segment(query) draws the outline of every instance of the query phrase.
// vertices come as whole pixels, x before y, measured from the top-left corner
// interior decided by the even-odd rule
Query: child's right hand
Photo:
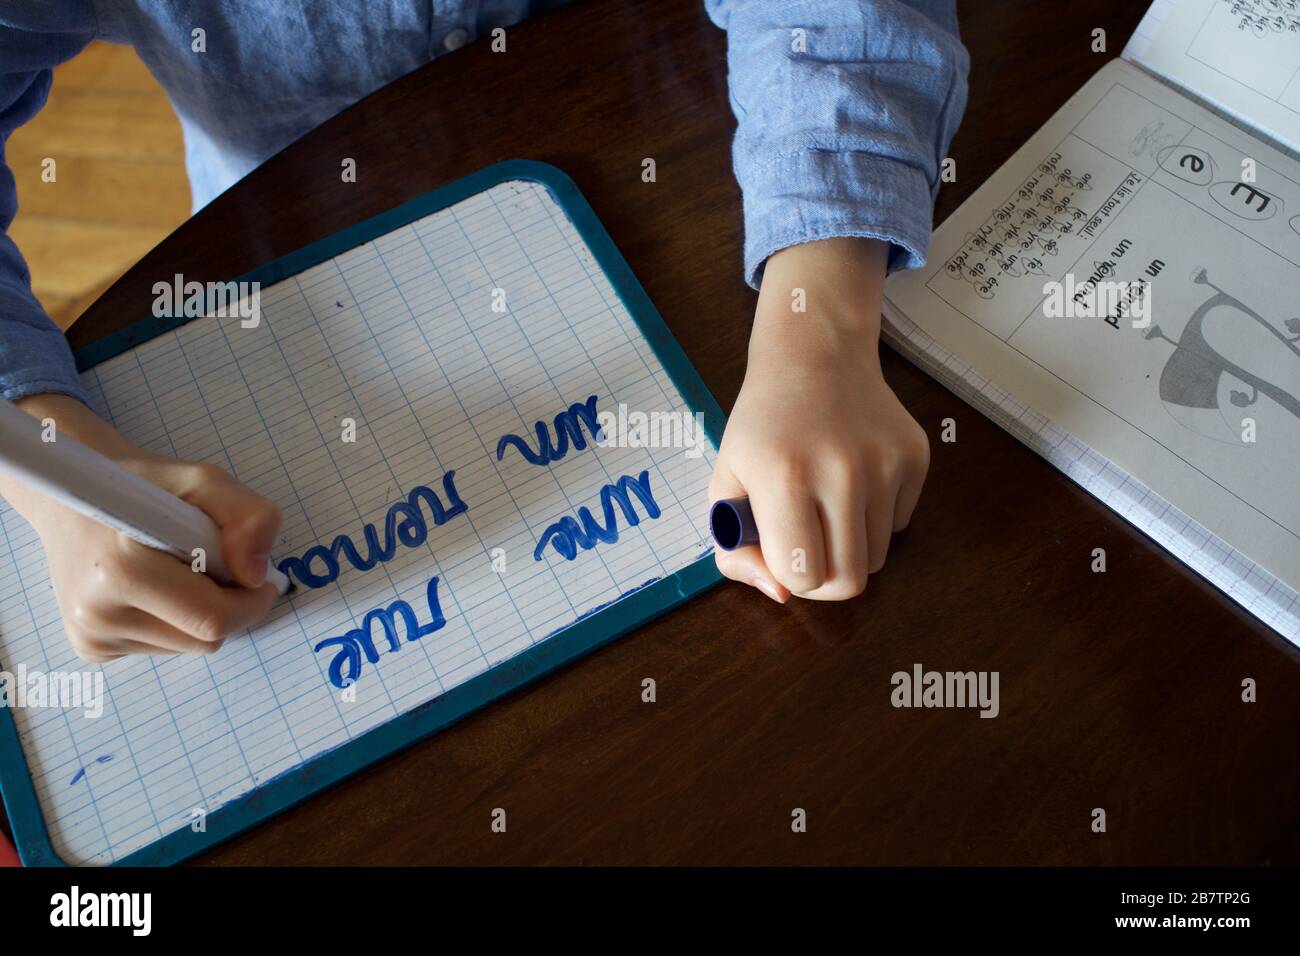
[[[277,596],[274,586],[265,582],[268,558],[282,519],[276,506],[215,466],[162,458],[135,447],[77,400],[61,395],[34,395],[16,405],[38,419],[53,418],[59,434],[69,434],[207,513],[220,528],[223,557],[241,586],[223,586],[174,557],[145,546],[10,479],[0,480],[0,492],[37,532],[46,551],[50,576],[72,648],[85,662],[102,663],[132,653],[214,653],[229,636],[244,631],[263,618]]]

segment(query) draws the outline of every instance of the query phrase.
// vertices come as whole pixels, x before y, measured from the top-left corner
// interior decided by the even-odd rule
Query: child
[[[878,357],[881,294],[887,270],[922,264],[941,162],[964,108],[968,58],[958,38],[953,0],[705,0],[708,15],[728,34],[729,83],[738,123],[732,156],[745,201],[745,279],[760,291],[744,383],[728,424],[710,488],[711,498],[750,496],[762,544],[718,556],[721,570],[776,600],[853,598],[884,563],[892,532],[908,524],[928,469],[928,439],[883,380]],[[515,0],[346,0],[316,5],[263,0],[11,0],[0,14],[0,136],[5,137],[37,112],[50,92],[51,70],[97,38],[132,44],[165,87],[181,119],[196,210],[275,152],[361,97],[439,55],[550,4]],[[262,618],[275,596],[264,569],[281,520],[276,507],[216,467],[160,458],[137,449],[90,411],[65,341],[33,297],[26,266],[8,235],[0,239],[0,395],[208,512],[221,529],[223,553],[241,586],[224,587],[13,482],[0,483],[0,492],[41,536],[69,639],[82,659],[99,663],[130,653],[211,652]],[[0,223],[6,230],[17,212],[13,177],[0,166]]]

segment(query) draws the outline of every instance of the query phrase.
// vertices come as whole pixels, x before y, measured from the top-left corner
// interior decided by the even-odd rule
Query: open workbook
[[[892,278],[886,290],[886,337],[902,352],[1035,449],[1289,640],[1300,641],[1300,188],[1300,0],[1157,0],[1120,58],[1108,63],[934,233],[927,267]]]

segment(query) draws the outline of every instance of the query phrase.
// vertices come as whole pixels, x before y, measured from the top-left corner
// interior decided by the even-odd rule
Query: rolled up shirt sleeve
[[[739,124],[733,142],[733,166],[744,197],[744,277],[757,290],[767,257],[788,246],[831,237],[868,237],[891,243],[890,271],[924,265],[942,163],[965,108],[969,57],[958,37],[955,0],[704,0],[710,19],[727,32],[730,99]]]
[[[0,232],[0,356],[0,396],[10,401],[41,392],[57,392],[88,401],[65,337],[45,311],[32,291],[28,266],[8,233],[17,212],[16,184],[4,148],[11,133],[37,113],[45,103],[51,87],[53,66],[71,57],[88,43],[93,33],[40,31],[14,27],[0,14]],[[57,188],[57,178],[48,188]],[[76,8],[70,4],[63,12]]]

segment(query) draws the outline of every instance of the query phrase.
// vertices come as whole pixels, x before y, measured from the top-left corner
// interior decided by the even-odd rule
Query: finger
[[[895,504],[893,518],[893,531],[900,531],[908,526],[921,495],[928,472],[930,457],[928,439],[922,431],[919,437],[916,455],[908,460],[909,464],[905,465]]]
[[[892,531],[901,531],[909,525],[913,514],[920,497],[923,485],[921,481],[905,482],[900,488],[896,501],[892,518]]]
[[[897,498],[896,487],[891,484],[881,488],[874,493],[868,502],[866,521],[868,544],[868,574],[875,574],[884,566],[892,536]]]
[[[190,566],[169,555],[128,541],[130,552],[118,570],[119,581],[112,582],[123,596],[123,602],[203,642],[212,643],[249,628],[263,618],[277,596],[276,588],[268,582],[255,589],[236,586],[222,586],[206,575],[192,571]]]
[[[91,642],[94,649],[109,653],[193,653],[204,654],[213,653],[224,644],[224,640],[207,642],[185,633],[161,620],[135,608],[125,608],[103,625],[99,639]]]
[[[790,593],[775,577],[765,563],[761,550],[758,546],[747,546],[729,552],[720,548],[715,549],[715,560],[721,573],[728,578],[754,587],[776,602],[783,604],[789,599]],[[718,499],[742,497],[745,493],[744,487],[721,461],[715,469],[709,487],[710,507]]]
[[[756,545],[750,545],[729,552],[717,548],[715,559],[720,571],[728,578],[754,587],[776,602],[783,604],[790,598],[790,592],[776,580],[764,561],[761,549]]]
[[[237,583],[249,588],[259,587],[266,578],[267,565],[283,518],[275,504],[239,482],[225,471],[214,466],[186,464],[180,497],[206,512],[221,530],[222,555]]]
[[[863,482],[846,475],[845,480],[819,500],[819,510],[822,516],[828,562],[826,583],[803,596],[819,600],[843,600],[860,595],[867,585],[869,558],[867,496]]]
[[[825,582],[826,560],[821,518],[816,503],[810,494],[796,483],[767,481],[750,490],[750,502],[758,529],[763,559],[774,578],[790,592],[801,595],[814,590]]]
[[[74,647],[74,651],[79,659],[87,663],[94,664],[103,664],[120,659],[127,655],[118,653],[100,653],[84,647]]]
[[[97,655],[97,662],[105,662],[133,655],[170,656],[183,652],[142,641],[124,638],[105,640],[102,644],[91,644],[91,651]],[[202,649],[191,651],[191,653],[213,653],[221,647],[224,642],[217,642],[213,644],[204,644],[197,642]]]

